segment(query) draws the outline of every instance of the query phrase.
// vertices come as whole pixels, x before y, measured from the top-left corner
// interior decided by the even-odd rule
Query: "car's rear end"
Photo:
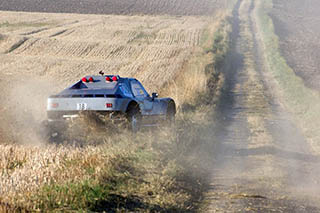
[[[111,117],[125,112],[129,99],[123,92],[123,85],[125,80],[117,76],[86,76],[75,84],[59,93],[60,94],[53,95],[48,98],[47,105],[47,111],[48,123],[49,123],[60,128],[65,128],[65,121],[74,120],[78,118],[82,114],[98,114]]]
[[[111,112],[121,112],[126,102],[124,99],[120,98],[115,95],[97,94],[86,94],[82,95],[70,95],[56,96],[52,96],[48,98],[47,110],[48,120],[58,120],[71,118],[78,117],[79,113],[84,112],[90,112],[105,113],[107,114]]]

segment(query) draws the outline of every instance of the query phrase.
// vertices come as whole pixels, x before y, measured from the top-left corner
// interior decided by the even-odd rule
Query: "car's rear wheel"
[[[168,104],[166,116],[166,122],[168,126],[173,126],[175,122],[175,118],[176,110],[175,104],[173,102],[169,102]]]
[[[140,110],[138,106],[136,105],[134,106],[132,106],[128,109],[127,114],[128,125],[130,130],[135,133],[139,131],[141,127],[141,122],[142,118]]]

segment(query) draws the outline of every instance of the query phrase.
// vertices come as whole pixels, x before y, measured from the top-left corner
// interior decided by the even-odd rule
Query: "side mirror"
[[[158,93],[152,93],[152,100],[153,100],[158,97]]]

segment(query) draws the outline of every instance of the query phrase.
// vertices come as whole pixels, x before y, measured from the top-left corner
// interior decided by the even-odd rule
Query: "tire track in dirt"
[[[279,103],[279,96],[273,88],[272,79],[268,78],[263,61],[263,53],[261,48],[254,16],[255,0],[239,0],[233,12],[233,31],[231,37],[231,51],[227,57],[223,71],[226,81],[221,100],[217,110],[219,115],[217,122],[219,126],[215,129],[215,139],[218,143],[216,147],[212,175],[212,182],[205,201],[209,206],[204,211],[217,212],[274,212],[320,212],[318,206],[315,202],[320,195],[305,188],[319,185],[313,183],[316,175],[312,173],[312,169],[317,171],[320,164],[320,158],[311,153],[301,131],[294,125],[290,116]],[[296,186],[301,184],[302,188]]]
[[[24,43],[28,41],[28,38],[24,37],[22,38],[15,43],[6,51],[4,52],[6,53],[10,53],[21,47]]]

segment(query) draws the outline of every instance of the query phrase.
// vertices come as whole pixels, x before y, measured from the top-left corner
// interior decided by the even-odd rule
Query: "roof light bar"
[[[88,79],[84,77],[82,78],[82,82],[86,83],[87,81],[88,83]]]

